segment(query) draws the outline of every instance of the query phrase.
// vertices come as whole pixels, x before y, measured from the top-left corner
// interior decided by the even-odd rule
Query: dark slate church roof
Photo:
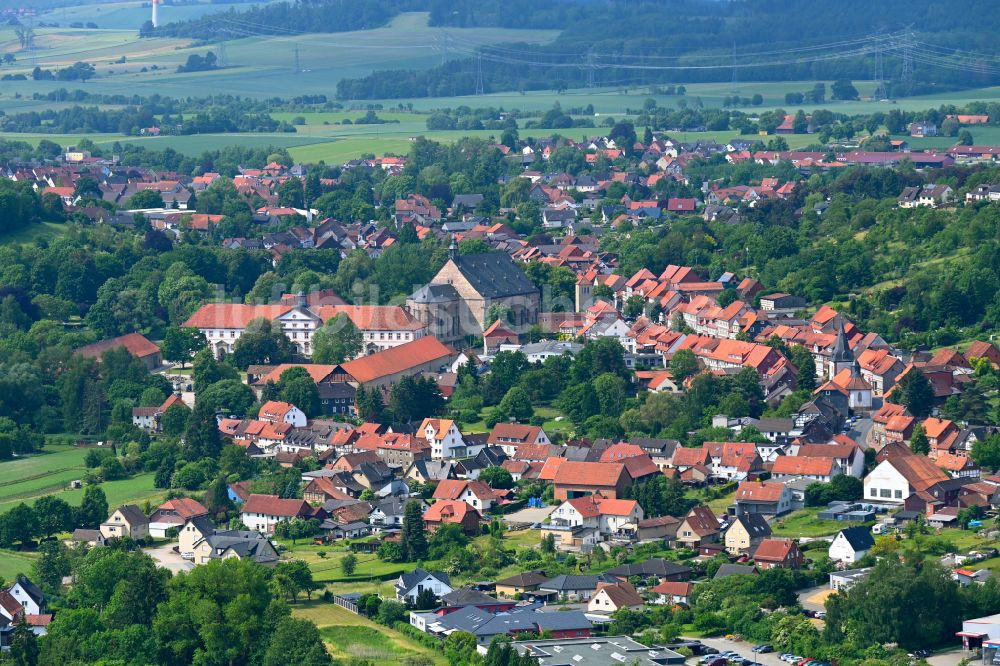
[[[452,285],[448,284],[430,283],[414,292],[409,299],[419,303],[437,303],[457,301],[460,297]]]
[[[459,270],[466,278],[474,289],[483,297],[492,299],[525,294],[537,293],[537,288],[507,253],[496,252],[456,256],[453,260]]]

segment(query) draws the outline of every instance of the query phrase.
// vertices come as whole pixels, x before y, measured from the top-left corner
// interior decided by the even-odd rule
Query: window
[[[870,491],[870,496],[874,498],[878,496],[878,492],[876,488],[871,488]]]
[[[888,498],[891,497],[891,493],[890,489],[881,489],[880,492],[880,497],[884,498]]]
[[[894,495],[896,499],[902,499],[902,491],[898,489],[894,491]]]

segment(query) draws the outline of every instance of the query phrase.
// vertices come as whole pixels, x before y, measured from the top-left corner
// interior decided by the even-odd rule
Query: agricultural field
[[[388,666],[398,664],[402,657],[415,654],[425,655],[433,659],[435,664],[443,665],[447,663],[442,653],[423,645],[388,627],[380,625],[331,603],[323,602],[301,602],[293,605],[292,611],[295,616],[310,620],[316,624],[334,658],[348,659],[353,658],[366,659],[375,666]]]
[[[67,26],[72,23],[94,23],[101,29],[137,30],[152,15],[148,1],[139,1],[84,4],[79,6],[58,8],[41,14],[38,20],[48,23],[56,22],[63,26]],[[159,14],[161,24],[194,19],[209,13],[224,11],[228,8],[225,3],[204,3],[180,5],[160,5]],[[250,6],[244,3],[232,4],[238,11]]]
[[[22,552],[4,549],[0,549],[0,581],[4,581],[8,582],[13,580],[15,576],[19,574],[30,575],[32,565],[37,556],[35,552]]]
[[[175,97],[227,94],[256,97],[289,96],[300,94],[325,94],[333,98],[337,81],[343,78],[362,76],[376,69],[429,67],[441,62],[440,45],[444,29],[428,27],[426,13],[410,13],[397,16],[387,27],[364,31],[246,38],[226,42],[225,67],[209,72],[176,73],[176,68],[193,53],[204,54],[210,47],[189,47],[188,41],[164,38],[138,39],[138,24],[134,30],[97,30],[58,28],[37,28],[36,49],[32,54],[21,53],[12,28],[0,29],[0,52],[13,52],[19,61],[4,71],[29,73],[35,64],[44,67],[63,66],[79,60],[93,63],[99,75],[84,85],[57,81],[5,81],[4,98],[67,87],[81,87],[92,92],[122,94],[158,94]],[[495,28],[449,29],[466,43],[491,44],[516,41],[535,43],[550,42],[558,33],[553,30],[511,30]],[[299,72],[294,72],[295,52],[298,52]],[[125,55],[125,63],[112,62]]]
[[[57,494],[71,505],[78,505],[83,497],[84,489],[68,490],[70,482],[84,477],[86,470],[84,463],[87,449],[68,447],[48,447],[45,453],[11,461],[0,463],[0,513],[21,502],[30,504],[41,496]],[[165,491],[154,487],[152,473],[137,475],[129,479],[110,481],[101,484],[111,507],[127,503],[142,503],[147,500],[155,503],[165,495]]]

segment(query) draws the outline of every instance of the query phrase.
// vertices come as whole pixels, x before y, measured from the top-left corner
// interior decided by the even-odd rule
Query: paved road
[[[848,436],[855,440],[863,450],[869,448],[869,444],[868,437],[873,425],[872,419],[864,416],[853,424],[848,432]]]

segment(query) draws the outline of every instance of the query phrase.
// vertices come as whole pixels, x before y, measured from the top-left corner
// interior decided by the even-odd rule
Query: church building
[[[509,325],[513,331],[522,332],[537,322],[540,305],[539,291],[518,265],[504,252],[459,255],[454,240],[449,250],[449,259],[429,284],[419,289],[407,298],[406,307],[413,316],[428,327],[428,333],[448,344],[469,336],[481,336],[486,326],[487,314],[492,305],[499,304],[509,306],[511,317]]]

